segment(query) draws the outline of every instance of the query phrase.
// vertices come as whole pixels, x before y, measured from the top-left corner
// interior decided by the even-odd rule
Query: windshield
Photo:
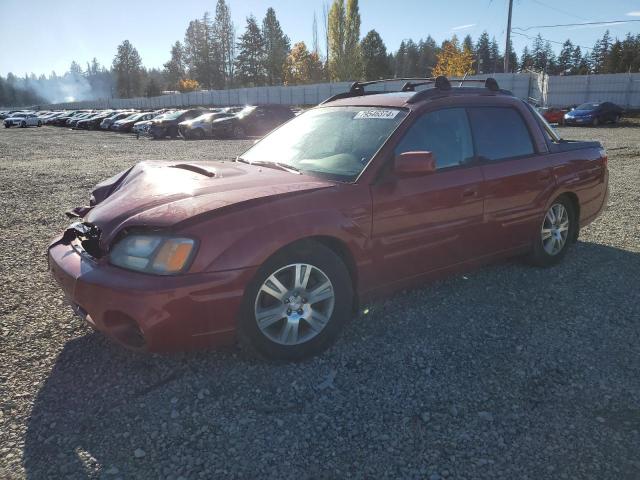
[[[166,113],[156,118],[158,120],[172,120],[176,119],[182,115],[185,111],[184,110],[180,110],[178,111]]]
[[[600,104],[592,103],[585,103],[580,105],[575,109],[580,110],[591,110],[596,109],[599,105]]]
[[[407,114],[404,110],[392,108],[358,107],[324,107],[311,110],[296,117],[266,137],[241,156],[243,160],[253,163],[274,162],[291,166],[302,171],[346,181],[353,181],[362,171],[374,155],[405,118]]]

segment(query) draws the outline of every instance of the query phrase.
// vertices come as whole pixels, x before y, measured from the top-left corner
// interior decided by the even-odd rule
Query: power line
[[[537,38],[535,37],[518,32],[512,31],[512,34],[518,35],[529,39],[534,40]],[[564,42],[555,41],[540,37],[543,40],[547,42],[556,44],[560,45],[564,45]],[[580,47],[581,49],[592,50],[593,50],[593,47],[588,47],[580,45],[573,44],[574,47]]]
[[[524,31],[535,29],[548,28],[564,27],[575,26],[598,25],[609,25],[629,23],[636,22],[640,22],[640,19],[631,19],[629,20],[623,20],[605,21],[593,22],[573,23],[565,24],[543,25],[531,26],[523,28],[521,27],[513,27],[513,29]]]

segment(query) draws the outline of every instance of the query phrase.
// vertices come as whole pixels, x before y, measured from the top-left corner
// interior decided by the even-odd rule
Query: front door
[[[417,119],[400,141],[395,150],[396,155],[409,151],[431,151],[435,157],[436,171],[430,174],[407,178],[400,178],[391,173],[371,187],[373,207],[372,239],[374,243],[376,270],[384,284],[390,284],[459,263],[478,255],[480,243],[475,241],[482,226],[483,217],[482,168],[472,163],[474,154],[472,137],[465,108],[448,108],[427,113]]]

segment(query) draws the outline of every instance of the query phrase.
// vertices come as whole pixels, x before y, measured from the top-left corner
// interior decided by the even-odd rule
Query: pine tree
[[[113,69],[116,75],[116,80],[117,90],[120,97],[127,98],[138,96],[142,93],[142,61],[137,51],[129,41],[127,39],[117,47],[117,53],[113,61]]]
[[[283,73],[284,65],[290,50],[290,43],[289,39],[283,32],[280,25],[273,8],[269,8],[263,21],[262,33],[265,43],[265,63],[267,82],[268,85],[277,85],[283,83]]]
[[[498,73],[503,72],[504,66],[504,60],[500,53],[499,46],[494,36],[490,43],[489,52],[490,50],[490,55],[491,73]]]
[[[429,35],[426,39],[418,44],[419,52],[418,71],[417,73],[419,77],[427,77],[431,76],[433,67],[434,69],[437,62],[437,56],[439,52],[439,49],[434,39]],[[473,52],[473,45],[472,50]]]
[[[224,0],[218,0],[216,7],[216,11],[213,26],[213,39],[217,47],[220,65],[219,69],[222,75],[222,82],[224,86],[228,87],[232,86],[234,81],[235,59],[235,27],[231,19],[230,11],[228,6]]]
[[[191,21],[185,34],[184,47],[184,52],[185,62],[188,67],[188,73],[190,77],[198,81],[201,86],[206,89],[214,88],[222,86],[224,82],[222,74],[219,45],[215,41],[213,34],[213,26],[208,12],[205,12],[202,19]]]
[[[166,74],[166,78],[169,84],[169,88],[173,90],[177,88],[179,81],[186,77],[186,68],[184,58],[184,51],[181,42],[176,41],[171,50],[171,57],[169,61],[164,64]]]
[[[476,44],[475,53],[476,58],[477,62],[477,69],[478,73],[487,73],[491,72],[493,67],[490,48],[490,42],[489,37],[486,31],[483,31],[478,40]]]
[[[360,49],[362,58],[363,70],[363,78],[366,80],[371,80],[387,78],[391,76],[391,71],[388,59],[386,46],[376,30],[369,31],[360,44]]]
[[[520,71],[523,72],[533,69],[533,58],[529,50],[528,46],[525,46],[523,50],[522,55],[520,61]]]
[[[563,43],[561,51],[558,57],[557,64],[558,69],[560,74],[569,74],[573,72],[574,63],[573,58],[574,52],[574,48],[573,44],[569,38]]]
[[[245,31],[240,38],[237,46],[239,51],[236,61],[236,73],[242,85],[249,86],[260,86],[264,85],[266,76],[265,65],[266,52],[265,51],[265,41],[255,18],[252,14],[247,19],[247,23]]]

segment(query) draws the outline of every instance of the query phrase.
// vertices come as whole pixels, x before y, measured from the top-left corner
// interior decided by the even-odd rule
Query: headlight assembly
[[[165,236],[158,234],[131,234],[117,242],[110,253],[110,263],[123,268],[148,273],[160,275],[169,275],[183,272],[188,266],[195,252],[195,240],[187,238]]]

